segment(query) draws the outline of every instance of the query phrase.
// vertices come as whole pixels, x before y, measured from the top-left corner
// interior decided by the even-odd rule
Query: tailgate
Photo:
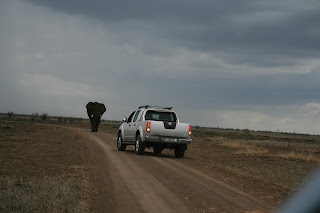
[[[189,124],[185,123],[181,123],[171,124],[174,126],[175,124],[175,128],[165,128],[165,125],[163,121],[151,121],[151,124],[150,135],[156,136],[171,137],[184,138],[188,137],[189,129]],[[166,125],[167,127],[167,124]]]

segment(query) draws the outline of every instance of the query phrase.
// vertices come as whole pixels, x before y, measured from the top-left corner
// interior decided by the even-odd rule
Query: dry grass
[[[258,145],[251,145],[243,143],[237,142],[223,142],[218,145],[230,148],[235,149],[234,154],[243,155],[248,155],[246,156],[253,155],[266,155],[270,153],[270,151],[265,148],[257,146]]]
[[[87,212],[85,193],[87,189],[85,159],[85,149],[78,143],[81,138],[70,133],[66,133],[65,128],[22,124],[2,124],[12,127],[8,129],[0,128],[0,212]],[[276,201],[283,199],[283,195],[275,195],[280,191],[289,192],[293,190],[319,165],[320,153],[319,148],[296,147],[291,144],[290,149],[287,148],[288,138],[277,134],[263,135],[258,135],[251,133],[220,131],[207,131],[195,129],[193,137],[193,141],[188,148],[186,156],[181,162],[210,176],[227,181],[230,185],[233,180],[236,187],[241,187],[239,183],[243,184],[243,190],[257,190],[268,195],[272,195]],[[116,135],[117,124],[107,124],[99,126],[99,131]],[[292,142],[309,145],[311,142],[306,139],[295,136]],[[74,125],[90,129],[89,122]],[[319,138],[315,138],[311,143],[315,145],[319,144]],[[50,197],[52,186],[54,196]],[[267,139],[273,142],[267,144]],[[284,145],[274,145],[274,142]],[[75,200],[68,200],[70,196]],[[263,143],[255,143],[263,141]]]
[[[2,178],[0,182],[0,212],[85,212],[87,207],[86,208],[85,198],[82,193],[86,188],[86,183],[82,181],[71,179],[73,178],[55,177],[45,177],[43,178],[22,179],[12,178]]]
[[[301,149],[298,151],[290,151],[287,149],[278,150],[278,153],[273,153],[267,148],[261,145],[249,144],[238,142],[224,142],[226,141],[219,143],[218,145],[234,149],[234,154],[245,155],[249,156],[250,155],[262,155],[272,157],[279,157],[284,159],[293,160],[301,160],[310,162],[311,161],[320,163],[320,157],[316,154],[317,152],[316,150],[299,148]]]
[[[222,142],[218,145],[231,148],[236,149],[245,149],[250,148],[253,146],[251,145],[250,145],[238,142],[228,142],[224,141]]]
[[[275,156],[278,156],[285,159],[290,159],[301,160],[310,162],[311,161],[320,163],[320,159],[316,154],[312,153],[301,153],[293,151],[289,151],[291,152],[284,153],[280,153]]]
[[[16,123],[12,122],[9,129],[0,129],[0,212],[88,212],[87,199],[88,186],[86,172],[86,159],[85,148],[80,142],[79,136],[75,135],[71,132],[59,127],[38,125],[27,123]]]
[[[268,150],[264,148],[253,146],[254,147],[249,147],[245,149],[238,150],[233,153],[238,154],[243,155],[241,154],[248,155],[266,155],[270,153],[269,150]]]
[[[219,177],[219,173],[226,171],[230,172],[228,182],[234,177],[236,180],[243,177],[255,182],[249,184],[261,183],[255,186],[259,187],[263,185],[277,188],[286,193],[293,191],[307,177],[308,177],[319,164],[320,154],[320,149],[317,142],[317,138],[312,142],[312,147],[307,139],[295,137],[296,144],[292,144],[288,149],[288,139],[284,138],[282,141],[280,136],[275,133],[271,135],[260,137],[257,141],[257,136],[253,136],[239,132],[231,132],[229,136],[226,132],[220,133],[217,129],[214,133],[207,134],[207,131],[202,132],[198,129],[193,137],[193,141],[188,149],[187,155],[191,158],[189,164],[207,174],[215,177]],[[203,168],[200,166],[202,161],[206,162]],[[274,199],[279,201],[280,196]],[[219,168],[220,172],[215,171]],[[267,187],[265,190],[269,190]]]

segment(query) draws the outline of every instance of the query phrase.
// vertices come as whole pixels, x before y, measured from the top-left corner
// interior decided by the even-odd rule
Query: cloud
[[[320,118],[320,103],[308,103],[302,108],[301,112],[302,110],[301,114],[305,114],[303,115],[307,118]]]
[[[93,95],[97,97],[102,97],[107,98],[108,96],[106,92],[99,91],[95,91],[92,86],[75,82],[72,82],[57,78],[56,77],[44,74],[28,74],[20,73],[17,77],[17,87],[23,91],[29,94],[34,94],[36,93],[41,96],[66,97],[74,96],[80,98],[91,98]]]
[[[162,45],[180,48],[186,48],[203,52],[215,53],[215,57],[237,66],[242,64],[254,67],[267,68],[274,72],[282,70],[275,67],[286,65],[286,70],[293,68],[297,65],[301,66],[310,64],[310,57],[319,58],[318,46],[320,39],[316,20],[320,19],[319,7],[317,1],[310,0],[306,2],[294,1],[253,1],[249,0],[240,2],[236,1],[204,1],[200,2],[188,1],[181,2],[173,1],[140,1],[136,2],[128,1],[115,2],[111,1],[47,1],[29,0],[30,2],[50,8],[64,13],[89,17],[98,20],[111,30],[119,33],[119,40],[123,41],[136,42],[141,38],[139,45],[144,43],[149,44],[148,39],[161,40]],[[150,49],[144,45],[143,49]]]
[[[299,133],[320,134],[317,127],[320,122],[320,117],[319,115],[320,103],[308,103],[301,106],[297,105],[288,107],[284,105],[272,107],[268,106],[263,106],[257,107],[249,106],[245,109],[239,110],[204,110],[197,113],[198,120],[194,119],[192,124],[195,125],[214,127],[226,128],[258,130],[263,130],[276,132],[278,131],[292,133]]]
[[[84,105],[91,100],[106,103],[108,119],[120,119],[128,114],[139,105],[149,104],[173,106],[181,114],[180,119],[191,123],[239,128],[272,128],[278,125],[280,130],[286,125],[291,128],[311,128],[319,121],[312,117],[317,115],[317,107],[311,103],[319,103],[320,55],[318,22],[320,9],[317,1],[254,1],[171,1],[124,1],[118,2],[97,0],[93,1],[75,0],[66,1],[32,0],[5,0],[0,3],[1,48],[0,53],[0,98],[8,100],[0,104],[0,111],[10,110],[30,113],[45,111],[50,114],[71,114],[85,117]],[[296,123],[300,118],[304,121],[305,127]]]

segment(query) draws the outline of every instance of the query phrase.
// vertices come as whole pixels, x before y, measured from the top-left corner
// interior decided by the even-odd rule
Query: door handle
[[[131,126],[130,124],[129,126]]]

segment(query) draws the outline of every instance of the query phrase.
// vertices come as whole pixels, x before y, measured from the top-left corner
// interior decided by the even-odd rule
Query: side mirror
[[[127,118],[123,118],[122,120],[123,122],[127,122]]]

